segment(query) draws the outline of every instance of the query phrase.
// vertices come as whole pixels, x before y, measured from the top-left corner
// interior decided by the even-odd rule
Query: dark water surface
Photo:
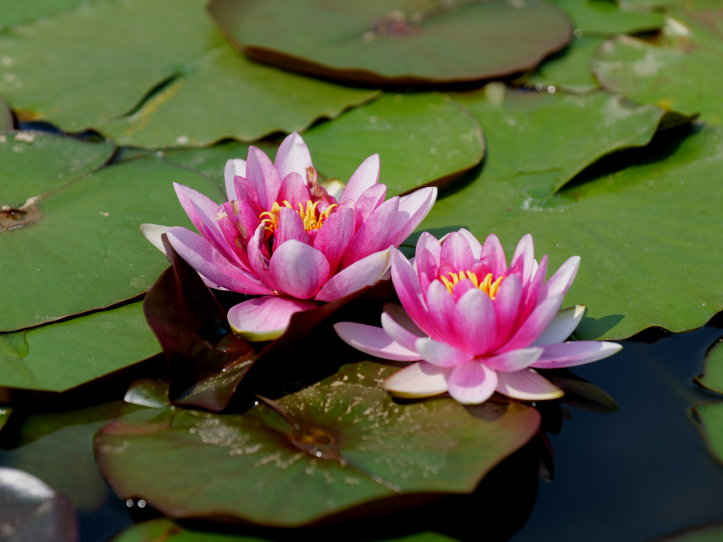
[[[692,379],[702,373],[705,352],[723,333],[718,327],[723,321],[720,315],[706,327],[691,333],[676,335],[652,329],[624,342],[624,350],[612,358],[574,369],[574,373],[594,383],[612,396],[620,406],[618,412],[598,414],[570,408],[571,419],[563,421],[558,434],[549,435],[557,463],[553,482],[537,481],[538,447],[528,446],[501,464],[485,479],[473,496],[455,497],[385,519],[304,532],[316,540],[370,540],[427,530],[437,531],[462,540],[586,542],[643,542],[680,529],[723,520],[723,467],[710,456],[689,411],[693,405],[723,398],[696,385]],[[68,469],[79,468],[78,472],[47,472],[40,477],[60,492],[81,494],[85,503],[80,512],[81,542],[105,542],[133,521],[155,516],[153,510],[128,507],[109,492],[87,454]],[[48,442],[42,449],[37,443],[10,450],[0,450],[0,465],[22,468],[34,455],[62,453],[61,447]],[[238,532],[276,540],[298,540],[301,532],[247,528]],[[546,425],[554,431],[559,428],[559,420],[545,415]],[[210,529],[214,526],[191,524],[195,528]]]

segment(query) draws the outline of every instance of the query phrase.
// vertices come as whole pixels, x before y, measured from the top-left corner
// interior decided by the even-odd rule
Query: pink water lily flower
[[[379,154],[371,155],[356,170],[337,199],[319,184],[309,151],[301,136],[295,133],[285,139],[278,150],[274,164],[259,148],[250,146],[247,160],[229,160],[224,171],[228,202],[221,205],[192,189],[178,184],[174,185],[180,202],[200,235],[181,227],[142,225],[142,231],[155,246],[162,247],[160,237],[165,232],[172,246],[202,277],[208,285],[258,297],[236,305],[228,313],[229,322],[235,332],[252,341],[272,340],[283,334],[293,313],[314,308],[321,302],[331,302],[375,284],[390,266],[390,251],[408,237],[428,213],[436,199],[437,188],[424,188],[404,197],[393,197],[385,201],[386,186],[379,183],[380,163]]]
[[[336,323],[335,330],[345,342],[366,353],[390,360],[418,362],[397,372],[383,382],[383,387],[395,395],[410,398],[431,396],[447,392],[460,403],[476,404],[486,401],[495,391],[524,401],[560,398],[564,393],[534,369],[561,368],[588,363],[610,356],[622,348],[617,343],[590,341],[564,342],[572,333],[583,316],[584,306],[580,305],[560,310],[564,296],[574,280],[581,259],[577,256],[570,257],[546,283],[547,257],[543,257],[538,266],[535,260],[532,237],[528,234],[521,238],[508,268],[502,245],[493,233],[483,245],[466,229],[448,235],[442,243],[426,232],[419,238],[413,265],[396,249],[392,256],[392,280],[402,305],[387,303],[381,318],[382,328],[349,322]]]

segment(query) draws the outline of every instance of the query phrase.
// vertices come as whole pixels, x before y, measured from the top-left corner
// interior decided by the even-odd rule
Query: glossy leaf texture
[[[546,3],[527,3],[514,6],[502,0],[487,2],[463,2],[447,5],[428,0],[376,0],[340,3],[327,0],[276,0],[272,2],[253,0],[212,0],[208,11],[242,51],[253,59],[289,70],[333,80],[374,85],[425,86],[466,81],[476,81],[509,75],[531,68],[548,55],[564,47],[571,37],[570,22],[562,11]]]
[[[183,410],[146,411],[105,427],[96,438],[96,458],[105,478],[121,498],[140,497],[169,517],[221,517],[241,519],[258,524],[289,527],[307,524],[371,501],[416,493],[471,493],[488,470],[529,440],[538,430],[540,419],[536,410],[522,404],[488,404],[468,409],[444,397],[412,404],[396,404],[378,385],[378,381],[396,369],[374,363],[364,362],[343,367],[337,374],[299,392],[270,403],[274,408],[263,402],[243,415],[220,415]]]
[[[27,473],[15,469],[0,467],[0,532],[4,540],[21,542],[33,540],[37,541],[52,540],[58,542],[77,542],[79,533],[74,510],[69,501],[56,493],[42,481]]]
[[[175,196],[172,182],[178,182],[220,200],[223,192],[217,184],[196,173],[170,165],[154,156],[108,167],[70,183],[40,199],[36,204],[41,217],[37,221],[20,228],[0,232],[0,252],[7,256],[0,261],[0,275],[4,277],[0,287],[4,310],[0,314],[0,330],[17,330],[95,309],[106,307],[144,293],[166,266],[166,258],[143,237],[138,228],[143,222],[193,227]],[[39,160],[60,160],[68,148],[61,145],[36,153],[11,153],[1,167],[12,167],[23,175],[14,190],[33,196],[38,194],[37,169]]]
[[[74,410],[63,410],[56,412],[43,412],[26,415],[19,423],[15,433],[6,436],[3,432],[3,448],[0,452],[0,459],[3,465],[24,471],[41,479],[55,491],[68,497],[76,508],[87,513],[97,510],[112,497],[96,466],[93,451],[93,440],[96,433],[110,421],[143,409],[138,406],[120,401],[107,403]],[[23,416],[20,408],[15,415]]]
[[[582,256],[581,268],[565,300],[566,305],[585,304],[589,309],[574,334],[579,339],[616,339],[628,337],[652,325],[678,332],[699,328],[723,307],[723,290],[717,273],[723,258],[717,240],[717,222],[723,213],[718,195],[723,134],[717,127],[699,127],[665,131],[647,148],[613,155],[576,179],[575,185],[553,194],[588,163],[616,149],[647,144],[662,113],[651,106],[630,107],[618,98],[601,92],[586,97],[506,92],[486,99],[482,94],[469,96],[464,100],[485,127],[488,154],[483,170],[438,201],[421,227],[439,235],[465,226],[481,239],[495,232],[510,252],[522,235],[533,232],[538,256],[549,254],[551,269],[555,269],[573,254]],[[555,118],[543,119],[554,111]]]
[[[64,391],[114,372],[160,353],[160,346],[144,318],[141,303],[134,303],[114,309],[99,312],[62,322],[17,332],[0,334],[0,387],[60,392]]]
[[[157,542],[161,540],[165,542],[269,542],[268,540],[253,536],[213,533],[205,532],[184,528],[165,518],[161,518],[133,525],[114,538],[111,542]],[[436,533],[426,532],[414,535],[382,539],[375,539],[375,542],[454,542],[454,539]]]
[[[637,38],[619,36],[608,41],[601,46],[591,64],[593,72],[604,88],[620,93],[640,103],[653,103],[667,110],[673,110],[688,115],[700,112],[702,120],[715,124],[723,124],[723,104],[720,81],[710,70],[711,66],[718,65],[723,54],[723,26],[715,23],[723,17],[723,5],[705,0],[688,0],[682,8],[670,10],[670,16],[658,43],[650,43]]]
[[[277,132],[303,132],[318,118],[336,118],[343,110],[375,98],[378,91],[347,88],[289,73],[252,62],[226,43],[210,52],[188,68],[183,77],[174,81],[153,95],[132,115],[111,120],[100,127],[102,132],[121,144],[145,147],[194,146],[205,146],[226,138],[232,138],[242,141],[253,141]]]
[[[345,113],[337,121],[320,124],[303,136],[314,159],[314,165],[328,177],[336,177],[346,182],[364,159],[378,151],[381,161],[381,181],[388,186],[388,196],[405,193],[424,185],[443,185],[475,166],[483,159],[485,150],[483,133],[476,119],[447,96],[437,93],[403,94],[385,93],[380,99]]]

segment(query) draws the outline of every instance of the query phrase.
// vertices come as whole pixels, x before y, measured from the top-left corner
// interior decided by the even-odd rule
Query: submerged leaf
[[[96,439],[96,454],[102,473],[121,498],[140,497],[170,517],[225,517],[278,526],[299,526],[376,499],[391,499],[409,493],[469,493],[492,467],[528,441],[538,430],[540,418],[536,410],[522,404],[489,404],[465,408],[452,400],[441,398],[410,404],[396,404],[377,384],[396,369],[369,362],[344,366],[336,375],[276,402],[267,400],[243,415],[220,415],[182,410],[147,411],[105,427]]]
[[[12,413],[12,409],[11,407],[3,406],[4,407],[0,407],[0,432],[7,422],[9,418]]]

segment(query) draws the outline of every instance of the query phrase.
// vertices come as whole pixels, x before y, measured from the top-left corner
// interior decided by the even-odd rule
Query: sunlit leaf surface
[[[512,74],[532,67],[549,54],[565,46],[571,35],[570,22],[562,11],[546,3],[519,3],[514,6],[503,0],[441,4],[432,0],[374,0],[342,3],[326,0],[308,0],[292,2],[245,0],[213,0],[208,9],[218,23],[248,55],[255,59],[290,70],[338,80],[371,84],[424,85],[463,81],[475,81]]]
[[[465,408],[452,400],[442,398],[405,405],[396,404],[377,384],[396,369],[369,362],[349,365],[324,381],[278,401],[289,421],[263,402],[243,415],[219,415],[182,410],[145,411],[103,428],[96,441],[96,453],[101,470],[119,497],[141,497],[156,508],[173,517],[224,515],[276,526],[301,525],[371,500],[419,492],[469,493],[492,467],[530,439],[539,427],[538,411],[522,404],[490,404]]]
[[[660,11],[635,11],[621,10],[612,0],[587,0],[583,1],[577,0],[547,0],[562,9],[572,18],[575,29],[581,31],[583,36],[591,34],[599,35],[628,34],[653,31],[662,27],[664,22],[664,13]]]

